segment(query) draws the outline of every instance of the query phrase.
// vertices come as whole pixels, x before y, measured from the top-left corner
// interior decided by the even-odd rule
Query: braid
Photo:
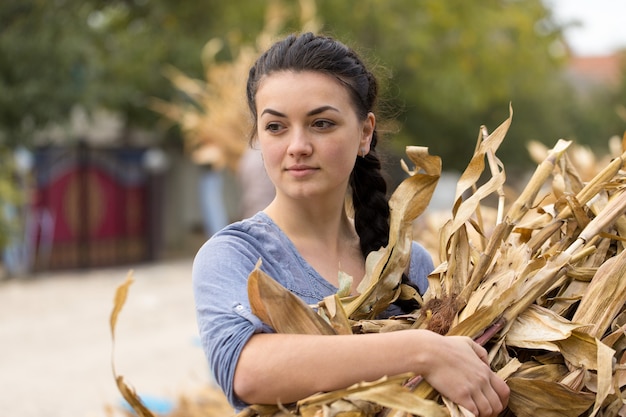
[[[355,228],[359,236],[361,252],[365,258],[370,252],[378,250],[388,244],[390,228],[389,221],[390,210],[388,202],[386,181],[382,175],[381,164],[375,150],[377,135],[374,131],[369,153],[363,157],[358,157],[350,179],[352,191],[352,202],[354,210],[354,218]],[[421,307],[414,299],[406,300],[397,299],[394,303],[403,311],[409,313]],[[407,275],[402,273],[401,283],[412,287],[419,292],[417,285],[411,282]]]
[[[387,193],[387,184],[382,174],[381,163],[375,151],[376,133],[375,131],[369,153],[363,157],[358,157],[350,179],[352,191],[352,199],[354,210],[354,216],[355,228],[360,238],[361,251],[366,258],[370,251],[375,251],[388,244],[389,230],[389,210]]]

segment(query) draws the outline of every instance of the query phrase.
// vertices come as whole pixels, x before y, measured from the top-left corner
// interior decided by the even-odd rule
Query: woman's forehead
[[[324,105],[332,103],[339,105],[351,104],[348,89],[334,77],[323,72],[311,71],[281,71],[275,72],[263,77],[257,90],[256,99],[257,109],[265,105],[276,105],[296,100],[300,102],[304,101],[311,102],[317,101],[316,105]]]

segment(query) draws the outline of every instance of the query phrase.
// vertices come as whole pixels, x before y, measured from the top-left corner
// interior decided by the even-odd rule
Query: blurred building
[[[626,52],[619,52],[608,55],[596,56],[573,56],[568,63],[566,70],[566,75],[573,85],[580,93],[585,93],[599,87],[605,87],[611,89],[619,86],[626,68]]]
[[[175,255],[192,256],[204,239],[201,230],[202,220],[197,185],[200,174],[198,167],[176,146],[150,132],[123,132],[123,127],[115,117],[109,114],[104,114],[89,120],[78,110],[73,116],[69,127],[50,128],[38,136],[37,145],[32,150],[34,163],[30,183],[27,190],[29,205],[26,210],[23,237],[12,246],[20,255],[20,270],[33,271],[125,265],[148,262]],[[237,220],[239,195],[235,178],[227,178],[225,201],[232,220]]]

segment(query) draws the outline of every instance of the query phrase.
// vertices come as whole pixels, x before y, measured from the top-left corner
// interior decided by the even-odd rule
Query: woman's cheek
[[[275,181],[280,170],[282,158],[281,159],[280,153],[270,147],[266,148],[262,148],[262,154],[265,168],[271,180],[275,182]]]

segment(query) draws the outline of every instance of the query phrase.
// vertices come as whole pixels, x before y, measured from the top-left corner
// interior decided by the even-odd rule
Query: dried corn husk
[[[248,296],[254,313],[273,328],[277,332],[291,334],[307,334],[330,335],[337,334],[329,323],[316,313],[301,299],[280,285],[260,269],[260,260],[248,278]]]

